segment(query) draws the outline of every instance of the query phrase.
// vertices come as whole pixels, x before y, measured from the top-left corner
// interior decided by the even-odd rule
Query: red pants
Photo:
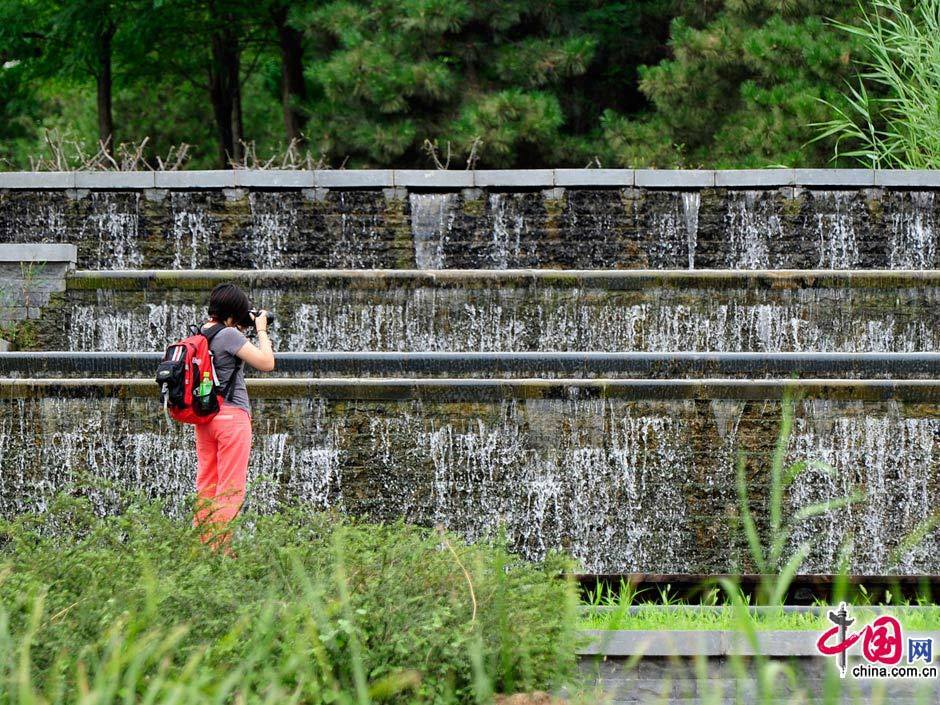
[[[209,541],[222,530],[222,542],[228,542],[223,529],[237,514],[244,500],[252,435],[250,414],[238,407],[224,404],[218,414],[208,423],[195,426],[198,469],[196,481],[197,499],[195,525],[213,529],[203,534],[203,541]]]

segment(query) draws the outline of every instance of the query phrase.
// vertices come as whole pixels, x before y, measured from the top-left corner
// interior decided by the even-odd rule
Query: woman
[[[210,422],[196,426],[196,450],[198,459],[196,525],[204,527],[202,540],[227,549],[229,538],[226,527],[237,514],[244,500],[251,443],[251,421],[249,401],[242,365],[246,363],[260,371],[269,372],[275,368],[274,352],[267,332],[267,313],[263,311],[253,318],[247,296],[235,284],[220,284],[211,291],[208,309],[209,319],[201,328],[205,332],[221,324],[225,326],[211,337],[209,347],[212,352],[219,389],[225,389],[234,373],[233,386],[226,399],[220,402],[220,411]],[[242,330],[252,324],[257,332],[258,346],[249,342]]]

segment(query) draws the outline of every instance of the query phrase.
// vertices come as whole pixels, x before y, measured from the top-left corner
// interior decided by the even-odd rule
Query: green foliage
[[[262,157],[283,151],[300,129],[314,161],[356,167],[429,167],[431,151],[458,169],[471,157],[479,167],[602,166],[706,167],[825,166],[840,138],[835,166],[889,149],[881,164],[924,164],[935,126],[936,58],[936,0],[931,0],[910,17],[898,10],[907,0],[879,0],[867,21],[864,9],[840,0],[637,0],[562,0],[479,3],[468,0],[334,0],[327,2],[168,0],[95,0],[83,4],[48,0],[15,0],[0,4],[0,122],[0,156],[11,166],[26,168],[43,143],[43,130],[50,127],[94,153],[101,128],[95,96],[103,37],[111,36],[114,129],[119,142],[148,140],[146,156],[151,164],[181,142],[191,145],[189,166],[201,169],[244,160],[239,135]],[[856,86],[856,64],[866,46],[871,46],[861,81],[847,97],[839,92],[848,80]],[[293,65],[283,44],[285,30],[300,38]],[[284,94],[289,66],[298,85]]]
[[[523,0],[491,4],[457,0],[413,0],[406,2],[336,0],[295,19],[308,34],[324,31],[336,48],[309,72],[318,90],[308,110],[312,118],[308,137],[319,149],[338,160],[348,156],[352,165],[425,164],[422,145],[427,139],[441,147],[450,142],[454,154],[466,158],[477,141],[482,165],[497,166],[551,161],[565,121],[559,95],[564,81],[584,73],[596,50],[596,41],[572,22],[572,9],[561,2],[533,3]]]
[[[863,70],[857,85],[850,86],[843,105],[830,105],[837,117],[820,124],[820,139],[836,138],[835,158],[842,156],[856,159],[865,166],[875,168],[940,169],[940,74],[937,69],[940,64],[940,0],[920,0],[910,9],[910,3],[899,0],[875,0],[867,11],[863,6],[864,19],[860,26],[838,24],[839,29],[862,43],[866,51],[865,58],[860,62]],[[872,92],[872,86],[881,93]]]
[[[243,520],[233,544],[235,560],[204,549],[191,527],[167,519],[156,505],[132,501],[120,517],[97,518],[87,502],[63,498],[45,515],[24,517],[1,528],[0,702],[32,702],[33,695],[51,702],[77,702],[79,693],[88,690],[96,696],[81,702],[153,702],[175,697],[186,703],[255,702],[341,703],[388,702],[473,702],[480,685],[498,692],[550,687],[572,673],[575,595],[570,584],[556,576],[570,566],[558,556],[539,566],[521,563],[496,544],[463,545],[458,539],[400,523],[376,525],[300,511]]]
[[[652,144],[647,148],[639,146],[636,136],[644,133],[632,120],[609,114],[604,119],[606,138],[618,160],[626,164],[672,166],[669,162],[708,167],[764,167],[773,165],[804,166],[824,164],[829,144],[805,146],[814,136],[809,124],[828,117],[828,109],[820,100],[839,103],[837,87],[851,72],[850,58],[859,43],[827,22],[828,16],[851,22],[854,18],[853,7],[834,0],[795,0],[783,3],[769,0],[730,0],[717,4],[692,3],[673,21],[669,43],[673,57],[653,66],[642,67],[640,87],[657,109],[646,125],[655,127]],[[670,146],[674,156],[667,157]]]

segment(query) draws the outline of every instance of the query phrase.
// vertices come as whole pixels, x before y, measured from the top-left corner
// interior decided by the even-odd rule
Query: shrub
[[[556,576],[571,567],[561,555],[536,565],[518,561],[498,542],[467,545],[453,536],[400,523],[380,525],[296,509],[274,516],[242,518],[234,535],[234,559],[206,550],[191,527],[167,518],[159,505],[134,500],[120,516],[98,518],[85,501],[61,497],[46,515],[21,517],[0,527],[0,702],[69,702],[86,692],[85,702],[228,702],[364,703],[369,702],[484,702],[491,693],[555,687],[573,672],[576,599],[572,584]]]

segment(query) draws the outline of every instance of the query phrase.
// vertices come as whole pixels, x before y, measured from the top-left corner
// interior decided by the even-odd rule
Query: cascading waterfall
[[[782,238],[783,232],[780,215],[773,210],[761,192],[754,191],[729,192],[724,222],[728,240],[728,255],[726,266],[730,268],[749,269],[767,269],[771,267],[770,242]]]
[[[522,234],[526,231],[526,223],[524,215],[512,195],[498,193],[494,193],[489,195],[489,211],[492,219],[489,258],[489,267],[497,269],[503,269],[520,266],[523,253]]]
[[[466,423],[427,424],[418,406],[393,418],[372,419],[370,428],[382,477],[399,477],[408,473],[402,459],[419,466],[428,462],[433,469],[431,498],[404,492],[404,515],[419,521],[440,523],[461,533],[470,541],[494,535],[502,525],[511,544],[529,559],[543,558],[548,550],[566,546],[588,571],[643,571],[665,562],[679,571],[688,569],[685,556],[687,501],[682,490],[692,462],[688,441],[691,429],[684,420],[668,416],[634,414],[626,403],[607,401],[564,403],[533,399],[523,407],[517,402],[503,402],[494,420],[468,419]],[[556,438],[551,451],[532,441],[540,435]],[[570,428],[559,434],[559,419],[574,419]],[[391,445],[404,439],[410,451],[405,455]]]
[[[296,235],[299,212],[293,197],[288,194],[261,192],[249,192],[249,203],[252,233],[250,242],[251,266],[258,269],[282,268],[288,266],[287,245]]]
[[[695,255],[697,244],[699,213],[700,208],[701,194],[697,191],[682,192],[682,198],[683,218],[687,235],[688,251],[688,269],[694,269],[695,265]]]
[[[935,207],[935,193],[931,191],[914,191],[904,196],[902,208],[890,214],[889,229],[892,236],[888,264],[891,269],[930,269],[937,266],[937,239],[939,231]]]
[[[102,481],[122,490],[137,491],[165,501],[172,514],[185,516],[194,487],[195,452],[191,428],[167,423],[152,413],[152,400],[145,399],[132,401],[47,398],[36,401],[17,400],[4,403],[4,412],[0,417],[0,515],[9,516],[28,511],[43,511],[55,494],[80,482],[96,489]],[[323,400],[298,399],[290,403],[291,411],[304,425],[287,433],[273,428],[270,421],[259,426],[250,466],[250,505],[256,509],[273,509],[283,502],[305,501],[323,509],[328,506],[342,507],[340,462],[343,451],[337,446],[343,425],[326,424]],[[99,490],[90,494],[98,513],[114,512],[114,494]],[[47,422],[39,437],[24,443],[36,430],[29,425],[34,414],[40,413]],[[254,401],[259,418],[267,418],[265,401]],[[292,490],[285,496],[281,488],[286,482]]]
[[[140,194],[116,194],[96,192],[90,195],[92,206],[91,211],[83,227],[83,237],[97,238],[97,260],[96,267],[100,269],[132,269],[141,267],[143,257],[139,248],[139,234],[138,236]]]
[[[931,313],[940,303],[935,297],[913,291],[899,290],[910,302],[907,315],[885,311],[884,298],[869,299],[862,293],[841,290],[838,302],[828,290],[796,290],[764,300],[743,290],[717,296],[710,290],[664,291],[644,302],[618,301],[587,290],[545,291],[532,295],[519,290],[475,289],[471,295],[460,289],[408,288],[388,289],[378,301],[373,294],[340,289],[312,290],[299,301],[278,290],[262,289],[249,291],[250,299],[279,313],[275,341],[283,350],[456,351],[650,351],[734,351],[907,352],[940,350],[940,326],[934,325]],[[101,290],[94,302],[74,305],[63,338],[64,349],[117,351],[160,349],[204,315],[203,300],[189,297],[186,303],[155,302],[122,309],[116,292]]]
[[[414,243],[416,267],[420,269],[441,269],[445,267],[445,244],[449,239],[455,220],[458,195],[449,193],[437,194],[411,193],[409,197],[411,216],[411,229]]]
[[[913,572],[940,548],[935,531],[905,553],[895,555],[899,538],[908,536],[930,519],[929,514],[937,502],[934,479],[940,450],[940,418],[904,418],[896,408],[885,415],[873,416],[858,402],[855,409],[836,408],[831,401],[814,400],[803,402],[804,412],[795,421],[789,454],[790,462],[812,458],[838,470],[834,473],[824,468],[813,468],[798,477],[792,486],[789,498],[791,509],[856,496],[856,501],[798,526],[793,535],[793,547],[807,540],[811,545],[810,566],[817,572],[827,572],[838,563],[843,551],[848,551],[855,571],[862,573],[880,573],[887,567],[893,572]]]
[[[672,206],[655,210],[651,217],[650,227],[654,233],[655,248],[651,255],[651,265],[655,268],[682,268],[688,262],[688,269],[694,269],[698,231],[698,224],[701,194],[697,190],[673,194]]]
[[[855,269],[861,261],[853,213],[853,207],[856,201],[855,192],[835,191],[820,191],[813,194],[813,220],[819,248],[819,257],[816,267],[832,269]]]
[[[431,401],[329,403],[323,399],[254,400],[258,423],[250,473],[252,508],[266,512],[295,501],[383,518],[401,517],[426,524],[439,522],[471,539],[492,535],[502,525],[510,542],[527,558],[541,558],[550,550],[565,547],[591,572],[675,572],[732,570],[747,553],[725,520],[738,503],[731,478],[739,444],[762,443],[760,451],[748,451],[757,468],[770,460],[775,420],[764,417],[763,402],[726,402],[541,399],[479,403],[455,412],[451,404]],[[826,462],[833,470],[812,469],[798,476],[787,495],[786,516],[797,516],[800,508],[860,492],[858,502],[796,525],[792,547],[807,539],[813,544],[804,572],[830,572],[847,540],[852,542],[850,569],[859,573],[919,572],[936,563],[937,537],[895,557],[903,538],[927,522],[939,499],[935,479],[940,463],[940,419],[908,416],[900,404],[814,401],[799,404],[787,459]],[[97,480],[164,500],[174,515],[187,514],[195,461],[191,430],[163,422],[147,398],[4,399],[0,416],[0,516],[45,509],[56,491]],[[97,512],[115,511],[115,490],[95,490],[90,494]],[[758,437],[743,426],[760,422]]]
[[[129,312],[115,310],[112,292],[100,291],[96,305],[73,307],[69,321],[68,335],[69,349],[76,351],[126,351],[161,350],[173,341],[185,335],[189,325],[208,319],[205,304],[147,304],[145,308]]]
[[[41,198],[43,199],[22,199],[7,207],[9,215],[8,225],[14,241],[25,242],[68,242],[69,225],[66,213],[66,203],[59,199]]]
[[[173,224],[172,237],[174,245],[174,256],[171,268],[176,269],[195,269],[201,266],[211,266],[212,245],[219,236],[218,226],[214,224],[207,210],[188,192],[174,192],[170,195],[172,206]]]
[[[345,192],[341,192],[338,197],[340,214],[338,218],[339,231],[330,235],[332,243],[327,264],[332,267],[369,269],[381,266],[382,235],[383,227],[381,215],[374,213],[356,213],[354,207],[355,201],[349,203],[351,199]]]

